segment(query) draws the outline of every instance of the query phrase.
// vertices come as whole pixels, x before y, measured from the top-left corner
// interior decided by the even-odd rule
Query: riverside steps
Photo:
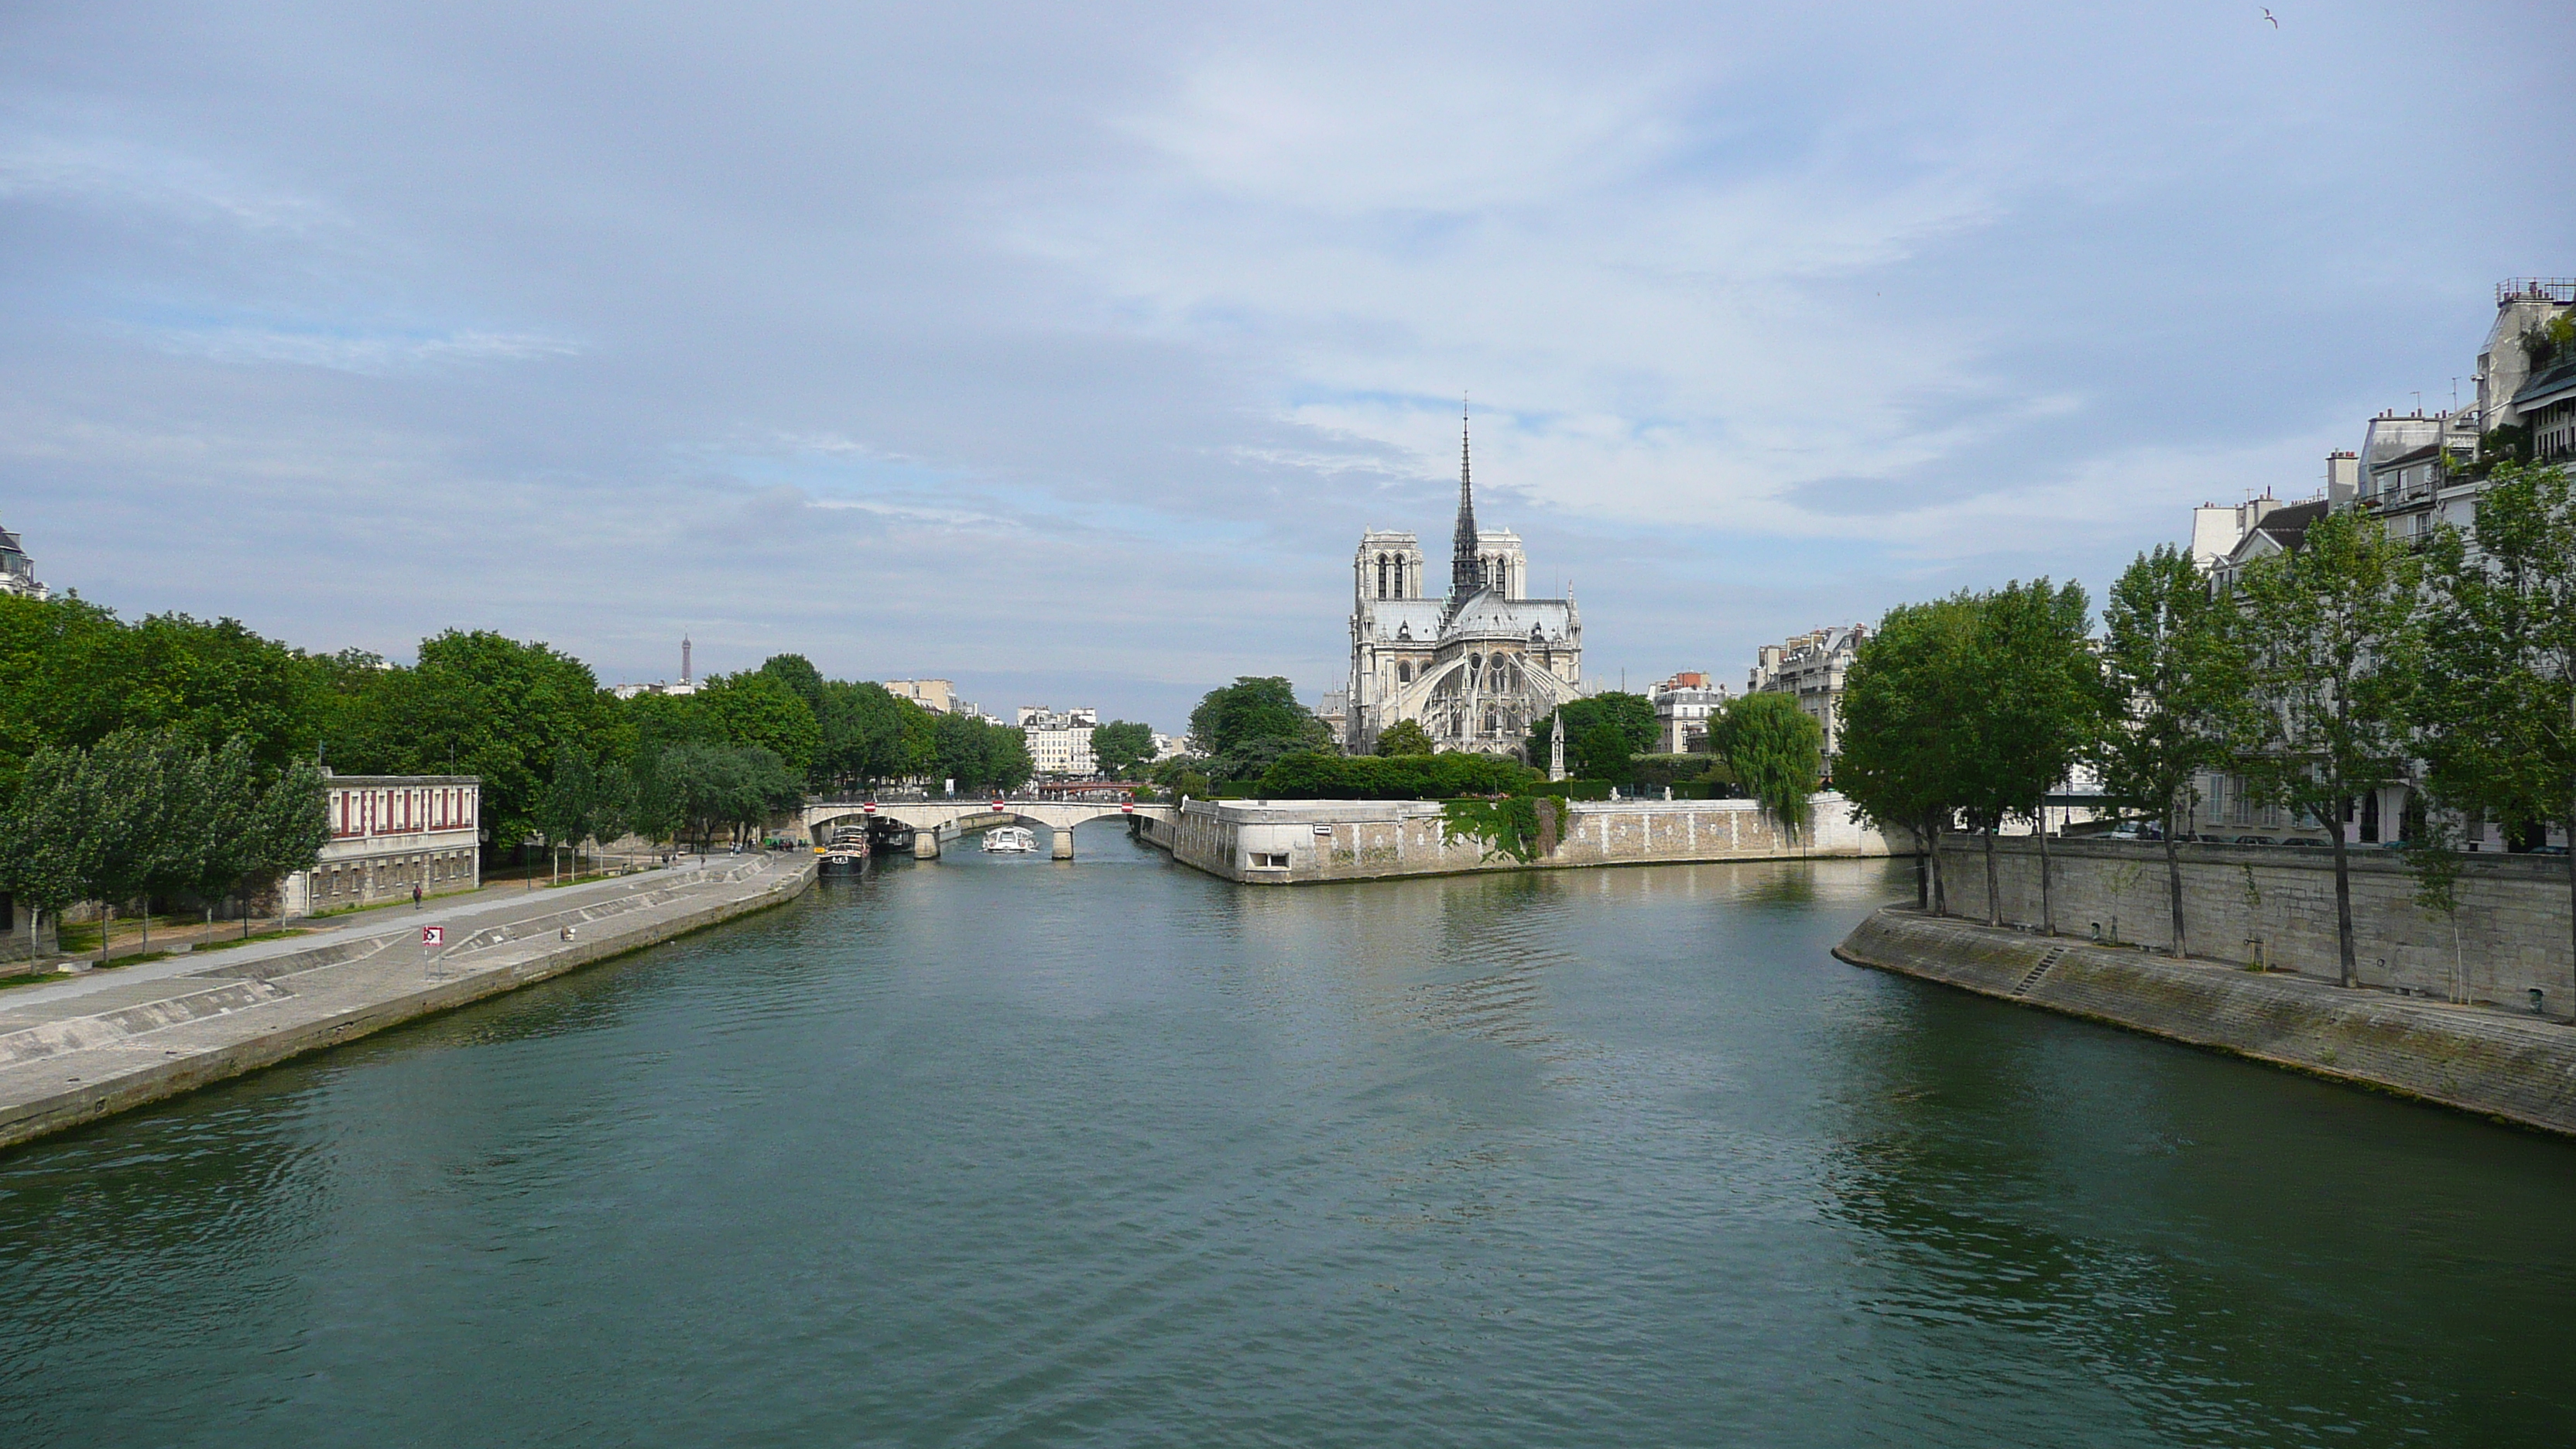
[[[2576,1136],[2576,1027],[2537,1016],[2366,987],[2349,989],[2295,973],[2155,955],[2134,946],[2104,945],[1888,907],[1865,919],[1833,952],[1848,963],[1913,977],[2565,1135]]]
[[[722,857],[595,883],[432,909],[374,911],[342,928],[212,953],[199,953],[0,992],[0,1149],[497,994],[790,900],[815,879],[815,858],[801,853]],[[439,926],[445,939],[435,947],[421,944],[424,926]]]

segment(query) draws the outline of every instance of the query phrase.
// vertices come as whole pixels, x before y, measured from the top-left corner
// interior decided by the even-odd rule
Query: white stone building
[[[0,594],[30,598],[40,601],[49,598],[49,591],[36,579],[31,558],[25,551],[19,535],[0,527]]]
[[[1040,775],[1080,777],[1096,776],[1100,770],[1091,743],[1091,731],[1100,724],[1096,708],[1077,708],[1059,712],[1043,706],[1022,706],[1015,711],[1015,723],[1023,732],[1035,770]]]
[[[1685,753],[1705,748],[1710,717],[1724,708],[1730,696],[1724,686],[1714,685],[1703,671],[1683,671],[1650,687],[1649,696],[1657,718],[1658,752],[1669,754]]]
[[[479,885],[479,777],[467,776],[329,776],[325,780],[331,835],[313,869],[291,875],[281,885],[284,915],[305,916],[344,907],[407,898],[416,884],[425,895],[472,889]]]
[[[1786,640],[1780,645],[1762,646],[1748,678],[1746,694],[1769,692],[1789,693],[1820,726],[1823,737],[1823,753],[1829,762],[1838,751],[1839,711],[1847,670],[1870,634],[1866,625],[1821,628]]]
[[[1345,694],[1344,747],[1352,753],[1369,753],[1384,730],[1403,720],[1419,723],[1440,749],[1515,754],[1533,722],[1582,695],[1580,615],[1572,599],[1532,599],[1527,596],[1528,565],[1520,538],[1509,530],[1480,530],[1475,521],[1467,440],[1462,427],[1461,489],[1446,596],[1425,597],[1424,554],[1411,531],[1366,531],[1354,556],[1354,600],[1350,623],[1352,662]]]

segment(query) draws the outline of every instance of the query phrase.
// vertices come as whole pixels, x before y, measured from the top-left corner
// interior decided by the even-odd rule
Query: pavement
[[[602,881],[537,891],[503,888],[425,905],[360,913],[340,924],[294,937],[92,972],[0,991],[0,1148],[490,995],[792,898],[814,875],[814,857],[798,852],[684,857],[674,865]],[[445,940],[435,949],[420,944],[420,929],[443,926]]]

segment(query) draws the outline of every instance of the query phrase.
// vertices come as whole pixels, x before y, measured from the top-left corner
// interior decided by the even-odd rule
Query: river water
[[[1862,862],[1649,868],[1260,890],[1211,881],[1096,825],[1073,865],[963,851],[824,886],[787,908],[0,1158],[0,1444],[27,1445],[1784,1445],[2569,1444],[2576,1433],[2576,1148],[2465,1118],[1840,965],[1827,950],[1871,905],[1904,892],[1906,867]]]

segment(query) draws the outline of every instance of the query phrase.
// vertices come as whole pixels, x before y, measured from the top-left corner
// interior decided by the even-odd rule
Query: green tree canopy
[[[1571,702],[1535,721],[1526,739],[1528,759],[1543,764],[1549,757],[1551,732],[1558,715],[1564,717],[1570,768],[1581,751],[1580,743],[1595,726],[1607,723],[1616,727],[1625,738],[1626,752],[1631,755],[1654,751],[1659,732],[1652,702],[1644,696],[1613,690]]]
[[[2152,812],[2162,823],[2173,953],[2187,955],[2178,840],[2196,802],[2196,776],[2229,763],[2252,721],[2248,671],[2241,645],[2238,610],[2217,595],[2189,555],[2168,544],[2138,556],[2111,589],[2104,608],[2104,712],[2090,753],[2106,793],[2126,804]]]
[[[291,758],[309,756],[322,730],[329,683],[321,664],[228,618],[210,623],[179,614],[154,615],[127,626],[111,611],[74,597],[43,601],[0,595],[0,793],[4,791],[38,746],[89,746],[123,729],[173,730],[207,751],[238,737],[248,739],[254,760],[271,771]]]
[[[1810,829],[1811,799],[1823,774],[1822,728],[1789,694],[1760,692],[1729,700],[1723,712],[1711,721],[1710,742],[1714,751],[1768,817],[1794,841]]]
[[[1374,754],[1388,757],[1430,755],[1436,753],[1436,747],[1429,735],[1417,721],[1402,720],[1380,732]]]
[[[634,723],[584,664],[541,643],[521,643],[495,633],[451,631],[424,641],[415,666],[365,671],[349,685],[356,691],[335,714],[329,761],[342,772],[397,774],[466,774],[480,777],[486,839],[496,847],[514,846],[535,832],[534,810],[562,745],[577,742],[595,757],[625,758],[633,750]]]
[[[801,777],[822,747],[822,732],[814,711],[795,690],[771,673],[748,672],[710,677],[694,696],[726,743],[734,746],[767,749]]]
[[[1130,779],[1154,754],[1153,730],[1148,724],[1126,721],[1114,721],[1095,727],[1091,733],[1092,751],[1100,769],[1113,778]]]
[[[1195,749],[1209,756],[1224,755],[1254,741],[1277,740],[1321,745],[1329,742],[1329,733],[1296,698],[1290,681],[1282,677],[1239,677],[1233,684],[1209,691],[1191,715],[1190,728]]]
[[[1972,658],[1982,605],[1964,592],[1952,598],[1891,609],[1859,651],[1847,673],[1834,777],[1837,788],[1863,817],[1882,827],[1909,830],[1925,847],[1917,872],[1919,902],[1940,909],[1945,901],[1937,852],[1939,836],[1953,821],[1965,792],[1967,738],[1955,725],[1968,706]]]
[[[1615,785],[1625,785],[1631,780],[1632,736],[1613,721],[1603,718],[1575,736],[1569,728],[1570,757],[1569,764],[1575,774],[1582,778],[1605,781]]]
[[[2374,517],[2348,511],[2328,514],[2309,525],[2296,552],[2260,559],[2246,570],[2235,591],[2243,604],[2255,692],[2266,706],[2253,715],[2263,730],[2242,763],[2258,791],[2325,825],[2333,850],[2341,981],[2358,985],[2345,828],[2358,793],[2403,776],[2410,745],[2405,726],[2423,659],[2419,560]]]
[[[2432,795],[2447,807],[2516,824],[2555,819],[2576,839],[2576,491],[2562,468],[2508,465],[2497,469],[2478,503],[2473,533],[2442,532],[2427,553],[2432,598],[2430,632],[2440,646],[2423,651],[2422,691],[2413,700],[2418,742]],[[2571,907],[2576,907],[2576,852],[2569,853]]]

